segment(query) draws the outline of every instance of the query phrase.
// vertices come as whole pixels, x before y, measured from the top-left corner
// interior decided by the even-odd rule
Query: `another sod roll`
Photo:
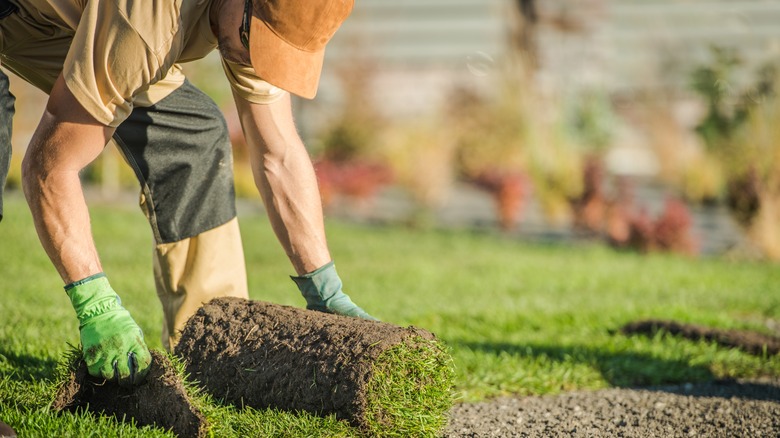
[[[143,384],[135,386],[121,386],[103,379],[90,376],[80,350],[73,350],[67,354],[59,380],[58,389],[52,407],[55,412],[65,411],[74,412],[82,409],[114,417],[123,422],[134,421],[138,427],[150,425],[172,431],[175,435],[184,438],[197,438],[207,436],[207,422],[200,409],[191,397],[181,377],[181,370],[173,365],[165,354],[152,350],[152,362],[147,376]]]
[[[188,376],[218,399],[240,406],[310,412],[322,416],[333,414],[359,428],[369,436],[435,436],[446,424],[448,411],[452,404],[453,371],[451,358],[442,343],[430,332],[413,327],[403,328],[387,323],[376,322],[237,298],[218,298],[203,306],[187,323],[174,352],[185,360]]]

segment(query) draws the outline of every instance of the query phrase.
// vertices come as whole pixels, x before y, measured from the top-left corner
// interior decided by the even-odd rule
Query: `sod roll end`
[[[61,364],[58,388],[52,407],[55,412],[75,412],[85,410],[99,414],[114,417],[119,421],[128,422],[132,421],[138,426],[153,426],[171,431],[175,436],[197,438],[207,436],[208,424],[200,409],[191,398],[180,372],[163,353],[151,350],[152,360],[149,372],[143,384],[131,386],[122,386],[89,375],[80,350],[70,351]]]
[[[189,376],[215,397],[235,405],[309,412],[319,415],[335,414],[371,436],[434,436],[445,426],[452,399],[453,367],[446,347],[430,332],[413,327],[403,328],[391,324],[329,314],[238,298],[218,298],[205,305],[188,321],[175,352],[184,359]]]

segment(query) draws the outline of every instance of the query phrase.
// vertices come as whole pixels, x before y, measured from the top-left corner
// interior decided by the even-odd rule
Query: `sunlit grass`
[[[665,336],[627,337],[615,333],[622,324],[641,318],[671,319],[723,328],[747,328],[769,333],[766,322],[780,320],[780,270],[776,265],[707,259],[697,260],[661,255],[645,256],[616,252],[598,245],[559,246],[526,244],[497,233],[410,230],[400,227],[371,227],[332,222],[328,226],[329,244],[347,291],[358,304],[382,320],[404,326],[413,325],[432,331],[448,345],[454,360],[457,398],[463,402],[510,394],[549,394],[568,390],[706,380],[718,377],[780,376],[780,357],[758,357],[703,342],[693,342]],[[0,404],[0,418],[25,436],[166,436],[162,430],[138,428],[85,414],[53,415],[48,406],[55,369],[70,344],[78,344],[77,321],[57,275],[38,242],[29,213],[20,196],[12,193],[6,201],[6,217],[0,225]],[[131,203],[124,205],[93,205],[92,214],[96,242],[109,280],[143,329],[150,347],[160,349],[161,314],[151,273],[153,240],[141,212]],[[289,276],[293,271],[264,217],[257,209],[243,209],[240,216],[252,298],[303,307],[304,303]],[[358,433],[340,420],[272,411],[260,411],[220,405],[209,400],[207,406],[219,420],[213,424],[214,436],[354,436]]]

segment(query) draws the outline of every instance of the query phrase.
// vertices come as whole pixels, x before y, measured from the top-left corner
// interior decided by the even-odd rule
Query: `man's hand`
[[[70,298],[80,323],[80,335],[85,361],[91,375],[115,381],[121,385],[140,384],[144,379],[151,363],[151,356],[143,338],[142,332],[109,284],[105,275],[99,274],[66,286],[66,292]]]
[[[307,302],[307,309],[336,314],[361,318],[374,321],[379,321],[354,303],[342,290],[342,283],[336,271],[333,261],[311,273],[296,277],[292,277]]]

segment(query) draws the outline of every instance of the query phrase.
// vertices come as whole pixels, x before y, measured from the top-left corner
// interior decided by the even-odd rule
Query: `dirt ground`
[[[707,383],[632,389],[613,389],[575,392],[554,396],[511,398],[503,398],[475,404],[459,404],[453,408],[445,437],[709,437],[780,437],[780,379],[746,381],[718,381]]]

